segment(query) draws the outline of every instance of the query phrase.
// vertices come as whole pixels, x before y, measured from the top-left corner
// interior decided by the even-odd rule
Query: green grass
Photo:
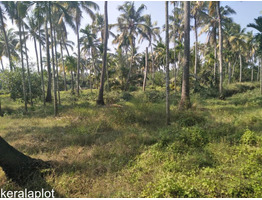
[[[179,95],[171,94],[171,126],[165,126],[165,104],[164,89],[159,87],[157,91],[150,90],[127,93],[115,91],[106,94],[105,98],[107,105],[103,107],[94,105],[98,91],[83,91],[79,99],[66,92],[61,92],[62,100],[59,116],[53,118],[52,105],[48,103],[45,110],[39,101],[34,108],[30,108],[29,114],[24,115],[22,102],[12,102],[7,95],[1,96],[4,115],[0,120],[0,135],[16,148],[28,155],[45,160],[50,160],[56,163],[55,168],[50,170],[38,187],[55,188],[57,196],[66,197],[262,197],[262,169],[262,130],[262,114],[261,109],[262,101],[257,84],[243,83],[241,84],[233,84],[227,88],[228,94],[226,100],[220,100],[213,98],[204,99],[198,94],[192,94],[191,99],[193,106],[191,110],[183,112],[177,110],[177,102],[179,102]],[[21,189],[16,184],[6,179],[4,173],[0,170],[0,187],[9,190]],[[28,188],[35,188],[35,182],[28,183]]]

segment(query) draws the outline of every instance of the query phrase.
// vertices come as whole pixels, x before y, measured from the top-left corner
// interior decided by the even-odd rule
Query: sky
[[[228,5],[236,11],[236,14],[232,15],[233,21],[241,25],[242,28],[246,28],[248,32],[249,31],[253,31],[253,33],[257,33],[254,29],[245,27],[250,23],[253,23],[255,18],[262,15],[260,12],[262,11],[262,1],[221,1],[221,6],[224,6]],[[134,1],[137,9],[141,4],[145,4],[147,9],[145,10],[144,14],[150,14],[152,18],[152,22],[157,21],[158,25],[161,29],[165,22],[165,1]],[[117,9],[118,5],[122,5],[125,1],[108,1],[108,14],[109,24],[117,23],[117,18],[120,13]],[[31,61],[35,62],[35,55],[34,50],[33,41],[29,41],[27,45],[30,51],[29,56]],[[84,14],[81,23],[81,28],[84,28],[86,25],[91,23],[91,18]],[[71,28],[69,28],[69,40],[76,42],[76,36]],[[103,14],[104,10],[104,1],[95,1],[100,7],[99,13]],[[139,52],[143,51],[148,44],[146,41],[139,45]],[[195,32],[191,31],[191,45],[195,44],[194,43],[194,33]],[[109,40],[109,49],[113,50],[115,46],[111,46],[112,36]],[[206,36],[202,36],[198,39],[202,42],[206,42]],[[3,58],[4,64],[5,65],[9,64],[8,63],[6,58]],[[9,28],[12,25],[9,19],[7,22]],[[172,7],[173,6],[169,6],[169,13],[171,13]],[[162,33],[163,38],[165,33]],[[193,22],[191,19],[191,25]],[[74,51],[76,53],[76,47]],[[172,44],[169,45],[172,47]]]

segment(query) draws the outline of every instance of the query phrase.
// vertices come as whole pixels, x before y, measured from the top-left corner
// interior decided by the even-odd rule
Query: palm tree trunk
[[[47,64],[48,74],[48,82],[47,89],[46,102],[50,102],[52,101],[51,88],[52,77],[51,70],[50,54],[49,49],[49,38],[48,27],[47,27],[49,14],[48,10],[48,6],[46,4],[46,13],[47,15],[45,21],[45,33],[46,49]]]
[[[67,91],[67,90],[66,75],[64,61],[63,56],[63,52],[62,43],[60,40],[60,48],[62,63],[63,71],[64,85],[64,90]]]
[[[2,58],[0,59],[1,63],[2,71],[4,71],[4,68]]]
[[[218,16],[219,28],[219,88],[220,98],[224,97],[223,96],[223,57],[222,53],[223,47],[222,30],[221,18],[220,7],[220,3],[218,0],[216,7],[217,12]]]
[[[153,85],[154,85],[155,71],[154,59],[153,50],[152,44],[150,45],[151,49],[151,53],[152,65],[152,75]]]
[[[194,74],[197,81],[197,69],[198,55],[198,41],[197,26],[197,20],[195,16],[194,18],[194,22],[195,36],[195,57],[194,70]]]
[[[166,80],[166,125],[170,125],[170,111],[169,94],[170,89],[169,86],[169,21],[168,6],[169,2],[167,0],[165,3],[165,25],[166,29],[165,33],[166,47]]]
[[[18,18],[19,28],[19,33],[20,49],[21,62],[22,68],[22,79],[23,89],[23,93],[25,104],[25,112],[27,112],[27,94],[26,90],[25,77],[25,72],[24,65],[23,56],[22,41],[22,37],[21,24],[21,20],[22,19]]]
[[[1,136],[0,139],[0,165],[5,173],[7,177],[18,183],[25,183],[25,180],[29,180],[28,179],[33,173],[34,172],[42,168],[48,168],[49,164],[45,163],[44,161],[31,158],[30,157],[25,155],[17,150],[13,147],[8,144]]]
[[[262,64],[261,58],[259,62],[260,68],[260,93],[262,96],[262,71],[261,62]]]
[[[257,81],[259,81],[260,73],[260,62],[259,62],[257,74]]]
[[[57,78],[56,81],[57,86],[58,100],[58,104],[61,105],[60,93],[59,84],[59,80],[58,65],[57,50],[57,49],[56,45],[57,47],[56,36],[56,31],[54,27],[54,41],[55,53],[55,57],[56,73]]]
[[[216,77],[217,73],[217,48],[216,35],[214,37],[214,83],[216,86],[217,82],[217,75]]]
[[[57,116],[58,112],[57,99],[57,89],[56,76],[55,61],[54,50],[53,45],[54,47],[53,38],[53,32],[51,16],[52,16],[51,13],[51,2],[49,2],[49,16],[50,30],[51,46],[52,60],[52,64],[53,80],[53,85],[54,101],[54,116]]]
[[[228,75],[228,82],[230,85],[231,81],[231,72],[232,74],[231,69],[232,71],[231,66],[231,62],[228,63],[228,69],[229,67],[228,72],[229,72]]]
[[[74,77],[72,69],[71,72],[71,93],[74,94],[75,94],[74,89]]]
[[[37,65],[37,69],[39,75],[40,73],[39,68],[39,64],[38,53],[37,48],[36,39],[34,35],[33,37],[34,43],[36,57]]]
[[[29,91],[30,105],[33,106],[32,95],[31,81],[31,77],[29,63],[28,55],[27,51],[26,38],[24,29],[24,25],[23,27],[22,25],[23,29],[24,44],[26,59],[27,70],[28,76],[28,81]]]
[[[4,23],[3,19],[3,15],[1,7],[0,8],[0,12],[1,28],[4,35],[5,44],[7,49],[8,56],[9,62],[10,71],[14,70],[13,69],[12,64],[12,60],[10,52],[10,49],[7,36]]]
[[[145,62],[144,76],[143,85],[143,91],[145,91],[146,83],[147,76],[148,66],[148,47],[146,47]]]
[[[174,41],[174,90],[176,93],[177,80],[177,76],[176,61],[176,38],[174,33],[174,39],[173,43]],[[174,31],[173,29],[174,32],[175,34],[176,33],[175,20],[176,19],[175,12],[174,13],[174,22],[173,27]],[[176,7],[174,2],[174,4],[174,10]]]
[[[129,82],[131,75],[133,62],[134,54],[134,45],[132,41],[131,48],[131,52],[132,50],[131,55],[131,59],[130,63],[129,70],[126,82],[125,90],[129,89],[128,88]]]
[[[77,33],[76,31],[77,39],[77,52],[78,50],[77,57],[78,55],[77,62],[77,85],[76,83],[77,87],[77,96],[79,96],[79,79],[80,63],[80,48],[79,33],[79,25],[76,20],[76,29]]]
[[[185,21],[184,28],[184,58],[185,56],[184,63],[183,75],[182,90],[181,99],[179,107],[181,109],[187,109],[191,107],[189,92],[189,75],[190,57],[190,2],[188,1],[186,2],[184,2],[184,23]]]
[[[41,36],[40,29],[40,20],[39,11],[38,13],[38,29],[39,43],[39,47],[40,61],[41,77],[42,93],[43,103],[45,108],[46,103],[45,100],[45,87],[44,80],[43,69],[42,54],[42,49],[40,37]],[[39,7],[39,4],[38,5]]]
[[[107,58],[107,52],[108,34],[108,21],[107,4],[109,2],[105,1],[104,6],[104,23],[105,21],[104,28],[104,36],[103,43],[104,41],[103,48],[103,57],[102,70],[100,82],[100,87],[99,92],[98,99],[96,103],[99,105],[104,105],[103,93],[104,91],[104,80],[106,68]]]
[[[240,71],[239,82],[242,82],[242,58],[241,54],[239,55],[240,61]]]

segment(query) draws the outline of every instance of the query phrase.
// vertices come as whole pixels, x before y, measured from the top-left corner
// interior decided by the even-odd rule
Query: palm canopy
[[[246,26],[249,27],[256,29],[256,30],[260,32],[256,34],[255,37],[256,40],[259,44],[259,50],[262,51],[262,16],[259,17],[254,19],[255,21],[255,23],[251,23]]]

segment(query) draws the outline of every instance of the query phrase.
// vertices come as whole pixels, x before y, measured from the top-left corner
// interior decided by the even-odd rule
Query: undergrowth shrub
[[[243,144],[253,146],[257,145],[258,141],[258,138],[256,137],[254,132],[248,129],[247,128],[241,138],[242,145]]]

